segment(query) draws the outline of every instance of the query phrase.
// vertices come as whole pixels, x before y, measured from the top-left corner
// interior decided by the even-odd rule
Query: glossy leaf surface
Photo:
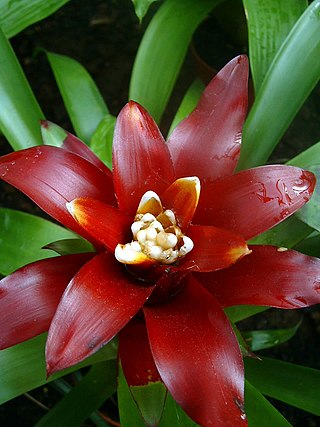
[[[17,1],[7,0],[0,0],[0,25],[5,35],[9,38],[17,34],[27,27],[43,19],[52,14],[70,0],[21,0]]]
[[[247,304],[271,306],[281,308],[300,308],[315,304],[320,303],[320,287],[319,276],[320,260],[315,258],[304,255],[292,250],[284,250],[269,246],[251,246],[252,253],[224,271],[206,274],[202,274],[198,276],[202,283],[220,302],[224,306]]]
[[[264,78],[276,53],[287,36],[293,26],[307,7],[307,0],[257,0],[244,0],[243,2],[248,26],[250,62],[252,75],[256,93],[258,93]]]
[[[247,381],[245,383],[245,406],[248,418],[249,426],[270,427],[271,425],[275,427],[290,427],[291,425],[275,408],[254,386]]]
[[[57,239],[62,239],[75,237],[73,233],[63,228],[58,225],[39,217],[29,214],[10,209],[0,208],[0,215],[1,244],[0,269],[0,273],[6,275],[29,263],[42,259],[51,257],[56,255],[51,251],[41,248]]]
[[[176,126],[192,112],[196,106],[200,98],[205,87],[204,85],[200,80],[196,79],[187,91],[181,103],[171,124],[170,129],[168,133],[170,135]]]
[[[66,108],[74,128],[78,137],[88,143],[101,120],[108,113],[108,109],[96,85],[90,75],[82,65],[73,59],[66,56],[47,52],[48,59],[54,74]]]
[[[227,229],[241,235],[246,239],[250,239],[277,224],[303,206],[311,196],[315,185],[315,179],[313,174],[298,168],[280,165],[272,165],[246,170],[203,186],[194,222],[207,223]]]
[[[320,54],[320,0],[315,0],[309,6],[297,22],[278,51],[266,76],[245,124],[243,132],[243,142],[238,169],[244,169],[265,163],[274,148],[281,138],[296,114],[319,79],[320,73],[320,61],[318,61]]]
[[[145,427],[145,424],[140,413],[131,393],[120,365],[119,365],[117,394],[118,400],[118,405],[121,427]]]
[[[139,48],[135,61],[130,84],[129,99],[135,100],[145,107],[158,123],[159,122],[170,96],[188,48],[193,32],[210,11],[221,1],[217,0],[200,0],[196,2],[192,0],[169,0],[163,4],[154,16],[145,33]]]
[[[112,169],[112,147],[114,130],[116,119],[113,115],[107,114],[101,121],[95,131],[91,139],[90,146],[91,150],[105,163],[110,170]]]
[[[248,84],[248,59],[244,56],[238,56],[229,62],[213,79],[205,89],[195,110],[175,128],[168,140],[168,146],[173,160],[176,176],[180,177],[196,175],[202,180],[211,182],[222,176],[231,175],[235,168],[240,152],[241,133],[247,110]]]
[[[114,136],[113,149],[113,168],[114,182],[119,208],[127,213],[135,214],[141,198],[145,192],[151,190],[160,195],[174,180],[174,173],[169,151],[159,130],[155,122],[145,109],[138,104],[131,101],[122,109],[117,119]]]
[[[1,382],[0,385],[0,403],[3,403],[30,390],[83,367],[106,360],[115,359],[117,354],[117,347],[114,342],[110,343],[93,356],[87,359],[80,364],[73,367],[66,371],[60,372],[46,380],[44,351],[46,339],[46,333],[5,350],[0,351]]]
[[[0,102],[1,106],[0,113],[0,126],[1,130],[14,150],[17,150],[36,145],[42,143],[39,125],[39,120],[44,118],[43,114],[36,100],[29,84],[10,44],[0,29],[0,49],[1,53],[0,72]]]
[[[26,194],[46,212],[66,226],[83,235],[83,231],[68,212],[65,204],[78,197],[91,197],[107,202],[115,203],[111,179],[85,159],[66,150],[50,146],[41,147],[34,147],[4,156],[0,160],[0,177]]]
[[[197,423],[192,420],[191,419],[174,400],[168,392],[162,417],[160,422],[159,427],[169,427],[173,426],[178,427],[201,427]]]
[[[134,282],[133,278],[129,276],[123,266],[116,262],[113,254],[104,253],[95,257],[81,269],[69,284],[63,296],[50,326],[46,350],[47,370],[50,375],[59,370],[72,366],[95,352],[113,338],[137,312],[152,292],[153,286],[144,287]]]
[[[91,257],[85,254],[81,255],[71,255],[64,257],[57,257],[49,259],[41,260],[23,267],[0,281],[0,310],[2,314],[1,319],[0,348],[3,349],[11,346],[31,338],[43,332],[47,331],[62,295],[69,282],[75,274]]]
[[[192,250],[181,262],[179,268],[182,270],[206,272],[218,270],[226,268],[233,264],[241,258],[249,253],[245,240],[241,237],[222,229],[211,226],[190,226],[187,232],[187,236],[191,238],[194,244],[194,248]]]
[[[115,361],[109,361],[95,364],[83,379],[62,399],[34,426],[37,427],[55,427],[59,424],[59,427],[69,427],[82,425],[92,412],[100,407],[106,399],[110,397],[116,390],[116,365]]]
[[[133,3],[135,8],[135,12],[140,21],[140,23],[148,11],[149,8],[151,4],[158,0],[132,0]]]
[[[233,306],[224,308],[224,310],[226,314],[232,323],[235,323],[239,321],[250,317],[254,315],[264,311],[268,309],[268,308],[262,306],[240,305],[238,306]]]
[[[195,279],[190,278],[184,289],[176,296],[164,304],[144,307],[145,316],[151,349],[156,365],[163,381],[174,398],[195,421],[203,425],[222,425],[237,421],[239,426],[246,425],[241,407],[243,403],[243,385],[242,360],[239,348],[231,327],[228,321],[217,302],[203,289]],[[228,412],[224,409],[228,404]]]
[[[200,182],[198,178],[192,175],[191,177],[181,178],[173,182],[160,197],[162,202],[166,209],[170,209],[174,212],[178,225],[182,231],[186,230],[193,218],[198,202],[200,194]]]
[[[110,252],[114,252],[116,246],[119,243],[125,244],[132,239],[131,228],[130,228],[134,218],[111,206],[93,199],[87,198],[77,198],[68,205],[68,209],[76,220],[94,239],[106,247]]]
[[[273,245],[275,246],[291,248],[313,232],[313,228],[310,227],[303,222],[299,220],[295,214],[289,217],[282,222],[278,224],[274,227],[257,236],[252,239],[250,239],[249,243],[255,245],[257,244],[262,245]]]
[[[279,329],[259,330],[248,331],[242,332],[242,336],[243,336],[251,351],[255,352],[264,349],[270,348],[276,345],[283,343],[287,341],[294,336],[300,326],[301,322],[298,323],[298,324],[290,328]]]
[[[94,246],[87,241],[83,239],[66,239],[62,240],[58,240],[45,245],[44,249],[49,249],[61,255],[65,255],[83,253],[95,252]]]
[[[251,384],[255,387],[262,393],[268,396],[282,401],[319,416],[320,414],[319,402],[320,396],[320,371],[318,370],[269,358],[264,358],[262,360],[246,359],[245,361],[246,375]]]

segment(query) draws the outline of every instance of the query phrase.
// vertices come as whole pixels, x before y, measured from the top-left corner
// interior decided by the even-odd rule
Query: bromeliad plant
[[[79,370],[79,366],[95,364],[75,388],[55,380],[54,385],[70,392],[38,425],[79,425],[115,391],[116,359],[119,355],[118,396],[121,427],[143,424],[164,426],[195,426],[170,396],[200,425],[286,426],[290,425],[261,394],[275,398],[319,415],[320,374],[317,370],[265,358],[261,361],[246,356],[253,356],[233,323],[260,311],[261,307],[300,308],[319,302],[319,260],[288,249],[298,243],[307,254],[319,239],[318,196],[312,171],[318,174],[319,143],[289,162],[290,166],[256,166],[264,163],[319,77],[320,31],[319,2],[269,0],[262,2],[244,0],[249,33],[249,52],[256,99],[246,119],[248,61],[243,55],[230,62],[209,85],[193,113],[176,126],[196,105],[201,87],[197,82],[186,95],[167,144],[152,118],[159,122],[176,79],[194,29],[220,0],[165,0],[148,26],[137,55],[131,79],[129,101],[118,117],[114,137],[112,166],[110,145],[115,121],[92,79],[80,64],[63,55],[47,54],[77,136],[87,142],[98,157],[77,138],[49,122],[42,121],[43,146],[38,121],[44,119],[6,38],[53,11],[67,1],[20,0],[18,8],[0,1],[0,47],[2,60],[0,72],[0,129],[16,151],[0,159],[0,176],[32,198],[41,208],[68,228],[13,210],[0,209],[1,233],[0,272],[7,276],[0,284],[0,344],[5,350],[0,351],[0,403],[45,383],[44,346],[48,329],[46,356],[48,381],[63,375],[60,369]],[[262,348],[260,331],[251,332],[251,350]],[[292,335],[295,331],[265,331],[270,340]],[[291,215],[309,200],[313,192],[312,200],[295,215]],[[136,0],[136,8],[152,3]],[[107,341],[117,334],[119,343]],[[47,259],[54,251],[62,256]],[[253,339],[260,336],[260,347]]]
[[[306,307],[320,302],[319,287],[320,260],[287,249],[260,245],[247,246],[247,241],[279,223],[298,210],[310,199],[315,187],[315,178],[312,173],[297,167],[279,165],[258,167],[234,173],[240,153],[241,131],[246,114],[248,65],[246,56],[239,56],[226,65],[207,87],[194,111],[176,127],[166,143],[154,121],[145,109],[132,100],[119,113],[114,134],[112,172],[77,138],[68,133],[61,147],[37,146],[9,154],[0,158],[0,177],[26,194],[48,214],[92,243],[96,252],[65,255],[35,262],[23,267],[2,280],[0,307],[1,314],[0,341],[2,350],[49,330],[46,348],[47,375],[78,363],[98,350],[119,333],[119,356],[126,379],[134,394],[135,387],[163,382],[174,398],[194,421],[203,426],[247,425],[244,397],[244,367],[239,344],[223,308],[240,304],[293,308]],[[161,414],[149,414],[140,409],[148,425],[158,424]],[[42,126],[48,130],[53,125],[44,121]]]

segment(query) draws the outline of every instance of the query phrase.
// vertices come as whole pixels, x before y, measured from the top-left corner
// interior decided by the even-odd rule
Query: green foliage
[[[39,124],[39,120],[44,118],[43,114],[36,100],[14,52],[10,44],[0,28],[0,106],[0,128],[3,133],[14,150],[22,149],[42,143]]]
[[[131,78],[129,95],[129,99],[136,101],[144,106],[158,123],[161,118],[170,96],[188,48],[193,32],[205,17],[221,0],[199,0],[196,2],[193,0],[167,0],[162,5],[152,19],[144,35],[136,57]]]
[[[0,369],[1,373],[0,392],[0,404],[33,389],[73,371],[80,369],[82,367],[87,366],[107,360],[111,360],[116,358],[117,351],[117,347],[114,341],[112,341],[98,352],[77,365],[55,374],[46,381],[45,358],[45,350],[46,334],[42,334],[37,337],[7,349],[0,351]]]
[[[268,358],[263,358],[262,360],[248,359],[248,357],[245,361],[246,374],[248,381],[264,395],[277,399],[319,416],[320,412],[319,402],[320,396],[320,371],[318,370],[277,360]]]
[[[293,327],[281,329],[259,330],[252,331],[242,332],[242,335],[249,347],[253,352],[269,348],[287,341],[294,336],[300,326],[301,322],[297,322],[299,323]]]
[[[278,427],[290,427],[291,425],[274,407],[260,392],[247,381],[245,383],[245,408],[247,415],[248,419],[249,427],[271,427],[269,426]]]
[[[47,17],[52,14],[69,1],[70,0],[0,0],[0,25],[5,35],[9,38],[17,34],[24,29],[33,24]]]
[[[47,52],[47,55],[58,85],[60,92],[62,96],[71,121],[78,137],[85,142],[89,142],[92,135],[103,117],[108,113],[108,109],[99,90],[91,77],[84,67],[76,61],[66,56]]]
[[[88,374],[62,399],[34,426],[37,427],[74,427],[81,426],[86,419],[91,415],[93,411],[100,407],[106,399],[110,397],[116,390],[116,364],[114,360],[102,362],[92,366]]]
[[[57,255],[52,251],[41,248],[58,239],[66,239],[75,237],[74,233],[60,226],[42,218],[15,210],[0,208],[0,228],[1,232],[0,261],[0,274],[7,275],[26,264],[37,260],[51,257]]]
[[[158,0],[132,0],[133,3],[135,8],[135,12],[140,21],[140,23],[148,11],[149,8],[151,4]]]
[[[319,79],[320,75],[320,29],[320,0],[314,0],[306,10],[294,26],[278,50],[261,86],[243,129],[243,142],[238,169],[245,169],[265,163],[274,148],[281,138],[296,114]]]
[[[283,42],[294,25],[306,8],[308,3],[307,0],[243,0],[247,20],[249,43],[249,54],[251,70],[256,94],[258,93],[267,72],[275,55]]]

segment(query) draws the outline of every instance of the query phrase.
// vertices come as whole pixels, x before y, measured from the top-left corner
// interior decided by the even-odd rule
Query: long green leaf
[[[278,345],[287,341],[294,336],[300,326],[301,322],[297,322],[299,323],[293,327],[289,328],[278,329],[262,330],[258,330],[242,332],[242,335],[249,347],[253,352],[273,347],[273,346]]]
[[[68,230],[60,226],[42,218],[11,209],[0,208],[0,274],[7,275],[24,265],[37,260],[51,257],[57,255],[52,251],[40,248],[56,240],[74,238],[75,234]]]
[[[74,128],[78,137],[88,143],[92,135],[103,117],[108,113],[108,109],[99,90],[91,77],[84,67],[76,61],[66,56],[47,52],[47,55],[54,74],[66,108]]]
[[[27,27],[47,17],[52,14],[69,1],[70,0],[0,0],[0,25],[5,35],[9,38],[17,34]]]
[[[257,306],[245,305],[241,305],[239,306],[234,306],[225,308],[224,310],[231,322],[235,323],[242,320],[247,318],[264,311],[268,309],[268,307]]]
[[[0,128],[3,133],[14,150],[17,150],[40,144],[42,143],[40,129],[39,120],[44,118],[43,114],[28,83],[15,54],[10,44],[0,28]]]
[[[314,230],[306,224],[298,219],[294,214],[281,223],[249,241],[250,244],[269,245],[274,245],[279,247],[283,247],[290,248],[294,246],[313,232]]]
[[[247,381],[245,383],[245,407],[248,418],[249,427],[271,427],[290,427],[291,425],[270,403],[260,392]]]
[[[37,427],[80,427],[87,418],[91,415],[93,411],[100,407],[104,401],[112,395],[116,390],[116,364],[114,360],[105,362],[94,365],[80,383],[75,387],[34,426]]]
[[[125,378],[122,370],[121,365],[119,365],[118,384],[118,388],[117,392],[118,398],[118,406],[120,418],[121,427],[144,427],[145,425],[140,414],[137,406],[133,399],[128,385]]]
[[[154,16],[145,33],[139,48],[134,65],[130,85],[129,98],[142,104],[149,112],[153,116],[155,120],[159,122],[170,96],[187,51],[190,40],[194,31],[210,10],[214,8],[222,0],[199,0],[195,2],[194,0],[166,0]]]
[[[247,359],[245,361],[246,374],[249,381],[255,387],[263,394],[282,401],[319,416],[320,414],[320,371],[318,370],[277,360],[268,358],[264,358],[261,360]]]
[[[256,93],[258,93],[263,80],[274,57],[277,51],[293,26],[307,7],[307,0],[243,0],[248,26],[249,48],[249,54],[252,77]]]
[[[316,235],[318,236],[313,236],[306,239],[301,242],[296,246],[295,247],[296,250],[305,254],[308,255],[320,258],[320,234]]]
[[[304,168],[309,168],[307,167],[316,163],[319,163],[320,157],[320,142],[318,142],[302,152],[290,160],[285,164],[289,165],[296,166]]]
[[[79,364],[58,373],[46,380],[45,361],[45,350],[46,334],[42,334],[37,337],[7,349],[0,351],[0,370],[1,374],[0,387],[0,404],[44,384],[83,367],[91,365],[106,360],[111,360],[117,358],[117,346],[114,340],[111,342],[94,355],[88,358]]]
[[[135,8],[135,12],[140,21],[140,23],[148,11],[149,8],[151,4],[158,0],[132,0],[133,3]]]
[[[271,65],[244,126],[242,149],[238,169],[244,169],[265,163],[274,148],[281,138],[296,114],[319,79],[320,75],[320,0],[315,0],[306,10],[291,31],[279,49]]]

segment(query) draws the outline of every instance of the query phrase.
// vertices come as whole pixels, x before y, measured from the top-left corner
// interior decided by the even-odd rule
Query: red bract
[[[178,125],[166,144],[155,122],[141,106],[131,101],[119,113],[114,136],[112,175],[83,143],[69,134],[62,148],[47,146],[30,148],[0,158],[0,177],[26,194],[50,215],[92,242],[97,247],[97,254],[61,256],[34,263],[3,279],[0,290],[0,311],[6,314],[0,325],[0,344],[5,348],[43,332],[50,325],[46,351],[48,375],[75,364],[99,349],[121,330],[119,352],[123,369],[130,387],[162,380],[175,399],[194,420],[204,426],[238,426],[247,424],[244,412],[244,384],[243,361],[237,341],[222,307],[238,304],[267,305],[284,308],[303,307],[320,302],[319,289],[320,261],[291,251],[278,251],[275,247],[253,246],[248,250],[246,240],[272,227],[302,207],[311,196],[316,183],[313,174],[295,167],[277,165],[260,167],[233,174],[239,156],[241,129],[246,115],[248,66],[246,57],[240,56],[231,61],[210,83],[193,113]]]

